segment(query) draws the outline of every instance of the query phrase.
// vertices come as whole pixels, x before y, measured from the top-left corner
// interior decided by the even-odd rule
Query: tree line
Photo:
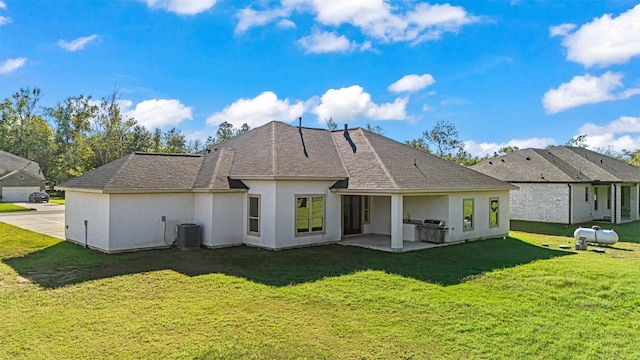
[[[41,89],[28,87],[21,89],[0,104],[0,149],[39,163],[46,178],[53,184],[58,184],[68,179],[82,174],[135,151],[166,153],[193,153],[201,151],[214,144],[231,138],[249,130],[249,126],[245,124],[237,130],[228,121],[220,124],[216,134],[208,137],[204,143],[199,140],[187,140],[185,135],[180,129],[174,128],[164,131],[159,128],[149,130],[121,111],[117,88],[96,102],[91,96],[82,95],[69,97],[52,107],[40,106]]]

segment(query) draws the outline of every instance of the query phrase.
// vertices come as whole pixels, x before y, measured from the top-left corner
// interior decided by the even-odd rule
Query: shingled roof
[[[338,182],[334,188],[358,191],[400,192],[405,191],[448,191],[514,189],[511,185],[366,130],[358,128],[343,132],[292,126],[274,121],[216,145],[197,155],[176,155],[137,153],[131,154],[61,185],[65,188],[101,189],[114,192],[157,191],[227,191],[247,188],[242,181],[253,179],[293,180],[334,180]]]
[[[29,160],[5,151],[0,150],[0,177],[6,176],[10,173],[17,171],[21,171],[30,175],[43,181],[45,180],[45,178],[41,171],[40,166],[37,162]]]
[[[640,167],[580,147],[558,146],[547,150],[535,149],[523,149],[470,167],[475,170],[504,181],[515,183],[543,183],[547,182],[564,183],[618,182],[640,182]]]

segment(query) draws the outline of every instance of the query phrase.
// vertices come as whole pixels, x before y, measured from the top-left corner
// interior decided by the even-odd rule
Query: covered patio
[[[338,244],[345,246],[353,246],[387,252],[399,253],[411,251],[421,250],[450,245],[453,243],[432,243],[417,241],[403,241],[402,248],[391,248],[391,236],[379,234],[367,234],[365,235],[360,235],[343,238]]]

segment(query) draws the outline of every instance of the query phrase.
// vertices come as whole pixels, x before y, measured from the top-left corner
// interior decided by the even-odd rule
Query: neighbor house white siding
[[[4,186],[2,189],[2,202],[29,202],[29,195],[34,192],[37,192],[41,190],[39,186],[27,186],[23,187],[13,186],[12,187]]]
[[[84,245],[85,243],[91,248],[109,252],[110,220],[110,202],[109,195],[104,194],[92,193],[78,192],[67,190],[65,194],[66,203],[65,206],[65,236],[67,240]]]
[[[569,220],[569,186],[566,184],[548,184],[526,183],[518,183],[519,190],[512,190],[510,193],[510,207],[511,219],[518,220],[536,221],[558,223],[567,223]],[[585,198],[582,198],[583,203]]]

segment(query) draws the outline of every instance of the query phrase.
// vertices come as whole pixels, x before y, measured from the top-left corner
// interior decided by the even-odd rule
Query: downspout
[[[612,183],[613,195],[613,216],[612,223],[615,224],[617,223],[617,192],[615,183]]]
[[[570,184],[568,182],[568,190],[569,188],[568,195],[568,202],[569,200],[568,207],[568,224],[570,225],[572,222],[572,188]]]
[[[88,220],[84,220],[85,234],[85,239],[84,248],[87,248],[88,246]]]

